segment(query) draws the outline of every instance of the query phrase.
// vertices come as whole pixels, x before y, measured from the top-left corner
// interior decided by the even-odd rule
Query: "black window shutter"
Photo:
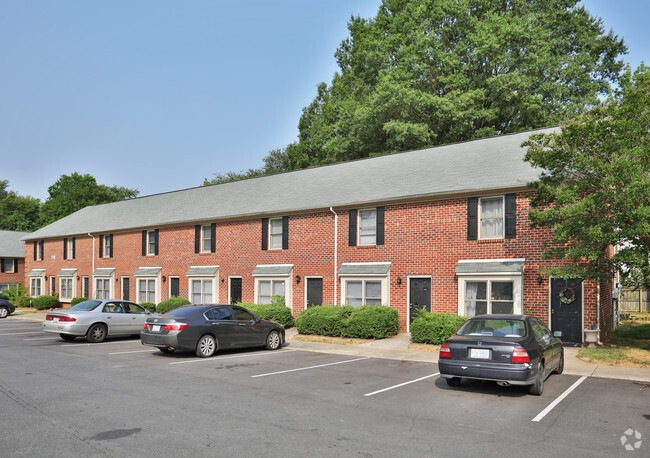
[[[142,256],[146,256],[147,254],[147,232],[148,231],[144,230],[142,232]]]
[[[287,216],[283,216],[282,221],[282,249],[286,250],[287,248],[288,250],[289,240],[289,217]]]
[[[478,236],[478,197],[468,197],[467,218],[467,240],[477,240]]]
[[[516,238],[516,193],[505,194],[505,239],[512,239]]]
[[[18,273],[19,271],[19,263],[22,261],[19,259],[15,259],[14,262],[14,273]]]
[[[154,234],[155,232],[154,239],[155,247],[154,254],[157,255],[159,254],[159,230],[157,229],[155,229]]]
[[[4,273],[5,271],[4,258],[0,258],[0,273]]]
[[[104,235],[100,235],[99,240],[99,258],[102,258],[104,253]]]
[[[112,258],[113,256],[114,244],[114,240],[113,233],[106,237],[108,237],[110,238],[109,242],[109,250],[108,257]]]
[[[216,223],[212,223],[211,226],[210,230],[211,244],[211,253],[215,253],[216,251]]]
[[[37,259],[38,242],[36,241],[34,241],[33,245],[34,249],[33,258],[35,262]]]
[[[349,211],[349,246],[357,246],[356,234],[357,236],[357,209],[353,209]]]
[[[63,260],[68,259],[67,244],[68,240],[69,239],[65,238],[63,240]]]
[[[45,256],[44,255],[44,241],[40,240],[42,241],[39,241],[39,249],[40,259],[43,260],[44,260]]]
[[[376,245],[384,245],[384,221],[385,207],[381,206],[376,208]]]
[[[200,252],[201,238],[201,226],[199,225],[195,225],[195,232],[194,247],[195,253],[199,253]]]
[[[262,218],[262,240],[261,249],[264,250],[268,250],[268,229],[269,219],[267,218]]]
[[[76,238],[72,238],[72,250],[71,259],[75,259],[76,257]]]

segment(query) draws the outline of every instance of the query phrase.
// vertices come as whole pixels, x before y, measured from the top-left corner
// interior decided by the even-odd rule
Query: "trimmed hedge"
[[[399,315],[397,310],[387,306],[373,306],[367,305],[354,309],[345,323],[342,334],[343,337],[347,337],[369,339],[381,339],[398,333],[399,327]]]
[[[81,302],[88,300],[88,298],[84,297],[77,297],[72,299],[70,305],[73,306]]]
[[[156,310],[156,304],[152,302],[143,302],[138,305],[140,305],[145,308],[151,312],[155,312]]]
[[[35,309],[42,310],[54,308],[57,308],[61,305],[56,297],[47,295],[43,295],[35,298],[31,301]]]
[[[160,303],[155,307],[155,311],[161,314],[163,314],[182,306],[191,304],[191,302],[187,299],[179,297],[172,297]]]
[[[385,338],[398,333],[399,325],[398,311],[387,306],[364,306],[357,308],[348,305],[342,306],[325,306],[312,306],[302,312],[296,320],[296,328],[300,334],[312,334],[337,337],[343,337],[373,339]]]
[[[413,321],[410,327],[412,340],[417,343],[425,343],[437,345],[441,344],[454,333],[467,321],[467,317],[460,316],[453,314],[425,312],[420,313]]]
[[[20,307],[25,308],[32,307],[32,302],[33,298],[30,296],[21,296],[16,299],[14,303],[14,301],[11,302],[17,307]]]
[[[263,304],[239,303],[235,305],[238,305],[248,310],[254,314],[265,320],[269,320],[277,322],[281,324],[286,328],[294,327],[295,323],[291,310],[285,304]]]

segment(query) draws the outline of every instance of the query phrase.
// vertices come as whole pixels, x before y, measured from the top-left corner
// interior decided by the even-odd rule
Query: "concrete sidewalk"
[[[438,352],[432,352],[409,350],[411,339],[410,333],[403,333],[390,338],[354,345],[346,345],[297,341],[292,338],[298,334],[295,327],[286,330],[287,341],[285,348],[316,352],[362,357],[382,358],[409,361],[437,363],[438,359]],[[578,348],[574,347],[565,347],[565,374],[646,382],[650,383],[650,368],[634,368],[602,365],[587,363],[577,358]],[[18,310],[6,319],[13,320],[23,320],[39,322],[44,321],[47,311],[39,312],[25,312]]]

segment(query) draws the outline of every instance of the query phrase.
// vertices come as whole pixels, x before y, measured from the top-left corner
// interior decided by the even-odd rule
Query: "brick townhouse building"
[[[10,287],[11,285],[22,284],[25,278],[25,266],[24,262],[25,250],[24,244],[20,239],[29,234],[25,232],[0,230],[0,292]]]
[[[63,303],[79,296],[100,298],[117,297],[157,303],[171,296],[185,297],[194,303],[269,302],[272,296],[282,296],[295,315],[312,304],[383,304],[398,309],[401,329],[406,331],[418,308],[467,315],[492,312],[531,313],[541,318],[569,342],[582,342],[582,329],[596,322],[598,312],[605,323],[611,320],[611,287],[599,288],[591,281],[551,279],[542,272],[550,261],[542,260],[542,243],[551,236],[547,229],[531,229],[527,215],[531,195],[527,185],[540,173],[522,160],[526,151],[520,145],[532,132],[526,132],[294,171],[276,175],[171,192],[85,208],[22,238],[26,243],[25,280],[32,296],[56,292]]]

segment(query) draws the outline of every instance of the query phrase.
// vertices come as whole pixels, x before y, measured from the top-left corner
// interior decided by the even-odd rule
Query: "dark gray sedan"
[[[0,318],[5,318],[16,310],[13,304],[7,300],[3,299],[0,299]]]
[[[531,394],[542,395],[545,378],[553,372],[561,374],[564,367],[564,355],[561,341],[553,336],[546,326],[535,317],[524,315],[481,315],[469,319],[455,334],[445,341],[440,350],[439,365],[440,374],[450,386],[458,386],[463,378],[496,381],[500,386],[519,385],[529,385]]]
[[[273,321],[263,320],[242,307],[227,305],[188,305],[173,310],[163,315],[148,318],[140,334],[142,344],[156,347],[161,351],[167,353],[177,350],[192,351],[199,357],[210,357],[220,349],[264,346],[270,350],[279,349],[285,342],[285,332],[282,325]]]

